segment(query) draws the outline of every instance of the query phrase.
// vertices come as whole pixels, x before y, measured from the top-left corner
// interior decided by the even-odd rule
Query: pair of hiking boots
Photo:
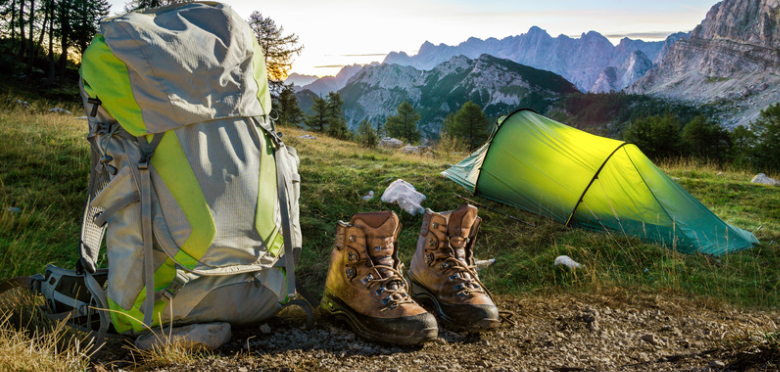
[[[473,253],[473,247],[481,219],[477,215],[477,207],[465,204],[456,210],[438,213],[426,209],[414,257],[407,272],[409,283],[403,278],[403,264],[399,261],[397,240],[401,225],[396,214],[391,211],[354,214],[349,223],[338,221],[335,243],[328,272],[325,291],[321,305],[325,312],[347,322],[356,334],[370,340],[389,343],[411,345],[437,338],[438,327],[435,317],[417,302],[427,302],[447,327],[457,331],[482,331],[497,327],[500,322],[498,310],[485,286],[478,280]]]

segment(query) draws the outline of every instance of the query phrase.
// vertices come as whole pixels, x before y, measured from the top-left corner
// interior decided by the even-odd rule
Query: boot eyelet
[[[357,254],[353,253],[354,252],[350,252],[349,251],[348,256],[349,261],[357,261]]]
[[[433,228],[434,229],[438,229],[439,225],[439,223],[434,223],[432,224]]]
[[[362,283],[365,285],[367,285],[370,280],[371,282],[374,278],[372,274],[368,274],[365,278],[362,279]]]
[[[459,284],[455,286],[455,290],[459,290],[463,288],[463,285],[461,284]]]
[[[355,274],[355,269],[351,267],[347,267],[345,271],[347,278],[350,279],[354,278]]]
[[[454,274],[450,276],[449,277],[450,280],[454,280],[458,278],[459,278],[459,274]]]
[[[440,269],[446,269],[450,267],[450,264],[448,263],[443,263],[440,265]]]
[[[429,240],[429,244],[428,244],[430,248],[432,248],[436,247],[436,241],[432,238],[430,239]]]
[[[427,254],[429,255],[425,255],[425,261],[427,265],[429,265],[433,262],[434,256],[433,258],[433,254]]]
[[[374,248],[375,252],[376,250],[377,252],[382,250],[382,247],[378,246],[375,246]]]
[[[354,242],[356,241],[356,237],[355,235],[351,235],[349,238],[350,242]]]

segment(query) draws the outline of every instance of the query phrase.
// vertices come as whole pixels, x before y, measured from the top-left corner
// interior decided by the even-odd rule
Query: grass
[[[777,310],[780,303],[780,216],[780,189],[749,184],[752,175],[739,170],[722,170],[712,164],[698,164],[682,160],[659,164],[666,172],[725,221],[755,232],[761,243],[759,247],[718,258],[704,255],[685,255],[633,239],[565,227],[532,214],[484,200],[477,201],[538,225],[535,230],[485,210],[479,211],[484,223],[475,247],[478,258],[497,258],[496,264],[482,273],[484,283],[495,293],[518,296],[581,292],[620,291],[627,293],[672,293],[695,298],[703,298],[750,309]],[[42,272],[48,263],[72,269],[78,256],[77,245],[82,209],[86,194],[89,165],[86,121],[74,119],[82,110],[74,105],[42,101],[30,102],[31,108],[18,107],[8,96],[0,97],[0,133],[5,140],[0,148],[0,280]],[[439,212],[456,208],[462,202],[453,195],[468,193],[438,173],[467,155],[441,152],[433,159],[384,150],[363,149],[358,145],[317,135],[317,140],[298,139],[305,132],[281,127],[286,142],[297,149],[301,157],[301,223],[304,233],[304,249],[298,276],[312,293],[322,293],[337,220],[347,220],[356,212],[394,209],[404,226],[400,236],[400,258],[408,264],[413,253],[422,220],[380,201],[380,196],[389,183],[401,177],[428,197],[423,205]],[[12,322],[0,315],[0,355],[23,344],[47,357],[40,360],[23,350],[14,354],[25,363],[41,363],[39,368],[33,364],[0,364],[0,370],[61,370],[82,369],[86,357],[68,348],[51,349],[51,345],[63,342],[63,332],[51,327],[48,333],[35,333],[37,328],[18,322]],[[145,357],[157,365],[198,357],[188,354],[168,358],[173,352],[167,349]],[[585,265],[584,270],[570,271],[552,266],[554,258],[564,254]],[[56,106],[71,110],[75,115],[50,114],[47,110]],[[361,198],[373,189],[376,198],[365,203]]]

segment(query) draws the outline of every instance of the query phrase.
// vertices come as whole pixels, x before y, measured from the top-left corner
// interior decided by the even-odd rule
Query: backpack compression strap
[[[153,321],[153,317],[155,298],[154,271],[153,240],[152,223],[151,176],[149,168],[154,151],[159,144],[163,136],[163,132],[154,134],[151,144],[143,135],[137,138],[138,143],[141,148],[142,152],[141,158],[137,166],[140,173],[141,183],[140,194],[141,192],[141,216],[142,234],[144,249],[144,281],[146,289],[146,297],[143,304],[144,314],[144,325],[151,328]]]

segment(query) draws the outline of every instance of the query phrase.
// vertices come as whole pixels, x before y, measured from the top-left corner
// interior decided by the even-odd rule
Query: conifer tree
[[[314,96],[314,102],[312,108],[312,115],[308,115],[305,121],[308,128],[314,131],[324,133],[327,128],[329,119],[328,104],[326,100],[320,97]]]
[[[278,120],[281,125],[290,126],[296,126],[304,120],[304,114],[299,105],[292,84],[286,84],[274,103],[274,107],[278,114]]]
[[[414,109],[412,105],[407,102],[404,102],[397,107],[397,115],[388,117],[387,119],[385,128],[389,136],[406,140],[413,143],[420,141],[421,137],[420,131],[417,128],[417,123],[421,117]]]
[[[757,164],[762,170],[774,175],[774,172],[780,172],[780,102],[779,102],[761,111],[760,116],[750,124],[752,131],[756,135],[755,149]]]
[[[331,92],[328,94],[327,105],[327,133],[332,137],[342,139],[346,139],[350,137],[350,133],[347,127],[345,118],[342,109],[344,101],[337,92]]]
[[[453,130],[455,118],[455,114],[453,113],[449,113],[442,123],[442,128],[440,133],[441,137],[452,137],[453,135]]]
[[[487,138],[487,131],[489,123],[485,115],[480,107],[471,101],[465,103],[454,117],[449,129],[451,135],[456,138],[464,141],[471,152],[483,144]]]
[[[356,142],[366,147],[370,148],[374,148],[378,145],[379,139],[376,132],[370,122],[364,119],[359,126],[355,134],[355,138]]]
[[[280,94],[283,89],[283,80],[287,77],[292,65],[292,60],[295,55],[300,55],[303,48],[299,43],[299,37],[295,34],[284,35],[284,28],[269,17],[264,17],[259,11],[254,11],[249,17],[248,22],[254,33],[265,58],[267,74],[269,82],[269,87],[273,96]]]

